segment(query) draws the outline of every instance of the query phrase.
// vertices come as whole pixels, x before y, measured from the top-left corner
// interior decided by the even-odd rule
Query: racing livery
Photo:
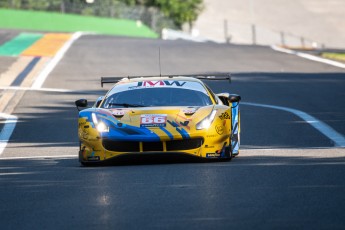
[[[144,77],[126,78],[119,80],[112,78],[102,78],[102,83],[112,83],[117,82],[104,97],[100,97],[92,107],[79,111],[78,132],[80,143],[79,160],[83,165],[97,163],[110,160],[119,156],[130,154],[158,154],[171,153],[183,154],[203,158],[211,158],[231,160],[232,157],[239,154],[240,138],[240,119],[239,102],[241,98],[239,95],[226,93],[214,94],[199,78],[211,80],[220,80],[229,79],[229,77],[219,76],[203,76],[196,75],[195,77],[177,76]],[[81,99],[76,101],[77,107],[87,107],[87,100]]]

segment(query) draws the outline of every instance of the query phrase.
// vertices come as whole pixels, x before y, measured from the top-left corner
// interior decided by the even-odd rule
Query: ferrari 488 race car
[[[239,102],[241,98],[239,95],[226,93],[214,94],[210,89],[201,79],[212,80],[231,80],[229,75],[185,75],[181,76],[135,77],[122,78],[102,78],[101,83],[116,83],[105,96],[98,99],[92,108],[87,108],[87,99],[76,100],[76,107],[84,109],[79,112],[78,133],[80,142],[79,161],[84,165],[103,162],[128,154],[184,154],[201,158],[210,158],[231,160],[233,156],[239,154],[240,136],[240,119]]]

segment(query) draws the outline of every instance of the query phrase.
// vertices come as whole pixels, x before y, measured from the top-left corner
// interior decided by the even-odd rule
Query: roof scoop
[[[125,111],[120,109],[116,109],[118,110],[112,110],[113,117],[114,115],[116,118],[120,118],[124,116],[125,115]]]
[[[190,107],[186,109],[183,109],[183,113],[186,115],[190,115],[189,116],[194,114],[196,112],[196,108],[192,107]]]

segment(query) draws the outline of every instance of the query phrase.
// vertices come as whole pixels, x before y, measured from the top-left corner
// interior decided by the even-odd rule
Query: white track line
[[[292,50],[279,47],[279,46],[274,45],[270,47],[276,51],[294,55],[307,59],[327,64],[341,68],[345,68],[345,64],[327,59],[304,53]]]
[[[17,91],[15,90],[22,91],[36,91],[53,92],[60,92],[65,93],[69,92],[73,92],[75,91],[65,89],[51,88],[39,88],[35,89],[37,88],[23,87],[14,87],[8,86],[10,87],[0,87],[0,90],[13,90]]]
[[[72,36],[57,53],[52,59],[49,63],[38,76],[35,81],[31,88],[34,90],[48,91],[59,92],[67,92],[69,91],[58,89],[41,89],[44,82],[50,73],[55,67],[73,43],[75,41],[84,33],[80,32],[75,32]],[[2,113],[0,113],[0,117],[6,119],[5,124],[3,128],[0,133],[0,156],[1,156],[12,134],[17,122],[18,118],[16,116]],[[15,87],[7,87],[7,89],[22,90],[28,90],[27,88]]]
[[[0,160],[9,160],[26,159],[63,159],[78,158],[78,155],[58,155],[56,156],[34,156],[14,157],[10,157],[0,158]]]
[[[336,147],[345,147],[345,137],[341,134],[336,131],[328,125],[314,117],[304,112],[299,110],[286,107],[263,104],[253,103],[243,102],[240,104],[252,106],[262,107],[280,110],[284,111],[289,112],[299,117],[303,120],[305,121],[334,142]]]
[[[0,136],[0,156],[1,156],[6,147],[11,136],[13,132],[16,125],[17,119],[18,119],[17,116],[0,113],[0,118],[2,118],[6,119],[4,126],[1,131]]]
[[[75,41],[84,33],[80,32],[77,32],[73,34],[73,35],[64,45],[57,53],[49,63],[43,70],[39,75],[32,86],[32,88],[36,89],[41,88],[44,82],[50,73],[55,67],[63,57],[65,53],[66,53],[73,43]]]

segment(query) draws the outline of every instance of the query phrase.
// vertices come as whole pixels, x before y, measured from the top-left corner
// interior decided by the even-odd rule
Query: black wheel
[[[230,144],[228,147],[225,147],[225,154],[226,158],[223,158],[225,162],[226,161],[231,161],[233,157],[231,146]]]

